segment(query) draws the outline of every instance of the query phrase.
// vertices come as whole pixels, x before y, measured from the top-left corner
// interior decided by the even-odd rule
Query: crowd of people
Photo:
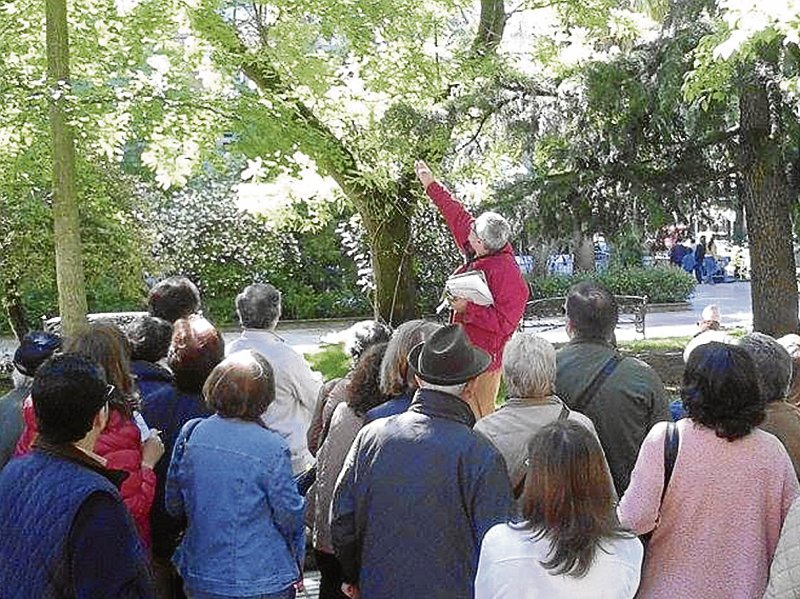
[[[420,162],[417,174],[467,258],[460,271],[482,270],[494,301],[488,306],[453,297],[450,324],[413,320],[392,328],[370,320],[356,327],[347,349],[352,365],[344,377],[326,382],[275,331],[281,315],[281,293],[270,284],[249,284],[234,300],[243,333],[226,347],[220,332],[202,316],[199,290],[187,277],[169,277],[150,290],[147,313],[122,329],[109,322],[95,322],[70,338],[39,332],[24,337],[15,355],[15,389],[0,400],[0,596],[15,599],[62,597],[93,598],[285,599],[301,594],[308,542],[321,574],[319,598],[631,598],[742,599],[800,597],[800,408],[800,336],[776,340],[760,333],[695,341],[687,353],[678,409],[672,409],[662,381],[648,364],[618,352],[613,338],[619,312],[613,295],[595,282],[582,282],[570,289],[564,309],[570,342],[558,350],[541,337],[516,330],[528,295],[510,252],[508,223],[497,213],[472,217]],[[506,396],[496,410],[502,380]]]

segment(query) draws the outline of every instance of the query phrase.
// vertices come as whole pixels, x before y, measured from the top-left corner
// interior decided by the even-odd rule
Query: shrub
[[[601,274],[589,274],[585,273],[569,276],[553,276],[529,278],[529,283],[531,290],[531,299],[538,299],[548,297],[566,295],[571,286],[583,280],[596,280],[616,295],[647,295],[650,303],[667,303],[687,301],[694,290],[696,283],[693,276],[681,269],[670,266],[647,268],[635,267],[615,268]]]

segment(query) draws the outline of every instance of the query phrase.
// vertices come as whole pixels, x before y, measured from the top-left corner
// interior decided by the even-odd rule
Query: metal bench
[[[519,330],[549,331],[564,327],[566,322],[565,309],[566,296],[556,296],[528,301],[521,321],[519,326]],[[618,326],[627,325],[634,325],[636,332],[645,337],[645,325],[648,303],[648,296],[615,295],[619,311]]]

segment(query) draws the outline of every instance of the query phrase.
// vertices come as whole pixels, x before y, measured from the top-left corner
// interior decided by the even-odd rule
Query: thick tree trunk
[[[574,267],[576,273],[593,273],[595,270],[594,253],[594,245],[591,236],[585,235],[583,229],[577,225],[573,232],[573,245],[575,258]]]
[[[750,244],[751,274],[751,289],[754,330],[776,336],[798,331],[798,297],[793,249],[789,189],[779,143],[772,134],[774,130],[771,121],[770,101],[765,83],[754,79],[743,82],[740,97],[740,148],[742,164],[741,180]]]
[[[71,335],[86,323],[87,304],[81,250],[81,245],[75,177],[74,139],[69,125],[65,107],[69,90],[69,49],[67,27],[66,0],[46,0],[46,37],[49,86],[52,94],[49,112],[53,141],[53,208],[56,267],[60,314],[62,319],[62,330],[65,335]]]
[[[416,317],[415,301],[417,291],[413,266],[413,249],[411,245],[411,217],[408,212],[392,208],[389,214],[370,215],[364,220],[370,242],[373,272],[376,288],[376,293],[374,305],[376,318],[381,318],[390,325],[394,326]]]

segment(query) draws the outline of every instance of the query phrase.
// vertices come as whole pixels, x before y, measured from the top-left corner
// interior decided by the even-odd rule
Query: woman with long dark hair
[[[522,499],[522,521],[497,525],[490,529],[483,539],[475,585],[475,599],[521,599],[525,598],[570,599],[629,599],[635,596],[639,581],[643,550],[640,541],[620,525],[615,512],[615,492],[603,451],[595,435],[584,426],[568,419],[561,419],[544,426],[528,443],[528,467]]]

